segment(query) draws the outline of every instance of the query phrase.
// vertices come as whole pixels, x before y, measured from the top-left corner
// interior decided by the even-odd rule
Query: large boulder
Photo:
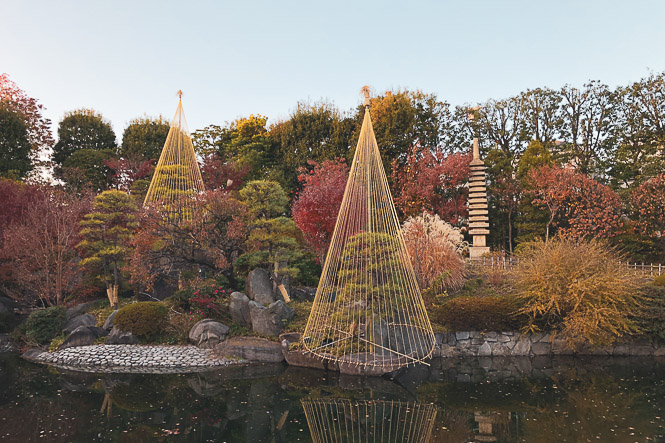
[[[291,287],[289,293],[292,300],[298,301],[313,300],[315,297],[317,289],[312,287]]]
[[[279,300],[271,304],[267,308],[254,301],[250,301],[249,306],[252,328],[256,332],[263,335],[279,336],[284,326],[292,319],[295,314],[294,310],[286,305],[283,301]]]
[[[73,332],[73,331],[81,326],[96,326],[96,318],[91,314],[83,314],[68,319],[63,329],[64,332],[69,334]]]
[[[98,300],[88,302],[84,303],[71,307],[66,310],[66,316],[67,320],[77,317],[85,313],[89,309],[97,304]]]
[[[247,295],[251,301],[253,300],[262,305],[266,306],[276,301],[273,291],[273,286],[269,272],[262,268],[258,268],[251,271],[248,275],[246,281],[246,287]]]
[[[229,306],[229,310],[232,320],[237,324],[244,327],[251,328],[252,324],[251,319],[249,305],[250,299],[244,294],[240,292],[233,292],[230,297]]]
[[[225,340],[229,332],[230,328],[223,324],[210,319],[203,319],[195,324],[190,330],[189,335],[189,340],[194,344],[202,348],[210,349]]]
[[[79,326],[73,331],[71,333],[60,346],[58,350],[72,347],[85,346],[94,344],[97,339],[108,334],[108,331],[102,328],[91,326]]]
[[[271,363],[277,363],[282,362],[284,358],[280,344],[263,338],[238,336],[239,337],[233,337],[223,342],[215,347],[215,351],[220,355],[227,358],[238,358],[252,362]]]
[[[139,342],[138,338],[130,332],[122,331],[115,326],[112,329],[105,342],[107,344],[138,344]]]
[[[119,310],[115,310],[108,316],[104,323],[102,327],[103,328],[108,331],[112,330],[114,319],[118,311]]]

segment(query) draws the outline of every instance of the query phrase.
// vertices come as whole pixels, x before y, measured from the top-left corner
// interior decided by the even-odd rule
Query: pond
[[[394,379],[354,377],[282,365],[234,367],[208,372],[164,375],[152,374],[103,374],[68,372],[30,363],[15,356],[0,357],[0,440],[23,442],[40,441],[67,442],[111,441],[116,442],[349,442],[353,441],[410,442],[665,442],[665,359],[620,358],[448,359],[435,360],[430,367],[415,367]]]

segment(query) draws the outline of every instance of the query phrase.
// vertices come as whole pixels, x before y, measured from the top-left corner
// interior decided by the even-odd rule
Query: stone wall
[[[554,338],[549,334],[540,333],[524,334],[517,332],[492,332],[463,331],[455,332],[436,333],[436,348],[433,357],[465,357],[476,356],[480,357],[497,356],[523,356],[562,355],[635,356],[665,356],[665,345],[644,341],[621,342],[608,347],[598,348],[586,347],[573,351],[567,347],[565,341],[559,338]]]

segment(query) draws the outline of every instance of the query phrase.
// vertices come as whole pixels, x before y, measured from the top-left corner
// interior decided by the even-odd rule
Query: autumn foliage
[[[462,254],[467,245],[460,231],[442,220],[438,216],[425,213],[423,215],[412,217],[406,220],[403,226],[403,233],[407,249],[421,290],[430,289],[435,294],[448,290],[460,289],[465,283],[465,264]]]
[[[444,220],[458,226],[467,216],[468,212],[466,203],[468,192],[466,185],[470,172],[470,164],[471,156],[467,154],[457,153],[446,156],[440,151],[432,151],[415,145],[408,154],[406,164],[402,165],[394,160],[392,167],[393,193],[396,207],[405,217],[420,214],[424,211],[437,214]]]
[[[321,163],[309,162],[310,168],[301,168],[298,179],[302,186],[302,190],[298,195],[292,207],[292,215],[295,222],[303,233],[306,241],[316,249],[320,263],[323,263],[334,229],[348,178],[349,168],[344,159],[328,160]]]
[[[631,195],[631,202],[636,218],[636,228],[644,235],[657,237],[661,239],[665,237],[665,174],[661,174],[644,182],[633,191]]]
[[[621,223],[622,203],[616,192],[583,174],[573,170],[549,166],[545,166],[531,171],[530,176],[530,187],[528,191],[534,198],[533,203],[544,208],[548,211],[549,217],[546,228],[546,238],[550,237],[554,227],[560,236],[578,239],[583,238],[606,238],[615,236],[620,230]]]

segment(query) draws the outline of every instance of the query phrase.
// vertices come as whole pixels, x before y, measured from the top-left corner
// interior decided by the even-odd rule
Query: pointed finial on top
[[[364,95],[364,106],[367,107],[370,105],[370,90],[369,86],[366,85],[362,87],[361,91]]]
[[[180,100],[181,100],[183,92],[181,91],[183,90],[179,90],[177,93],[177,96],[178,94]]]

